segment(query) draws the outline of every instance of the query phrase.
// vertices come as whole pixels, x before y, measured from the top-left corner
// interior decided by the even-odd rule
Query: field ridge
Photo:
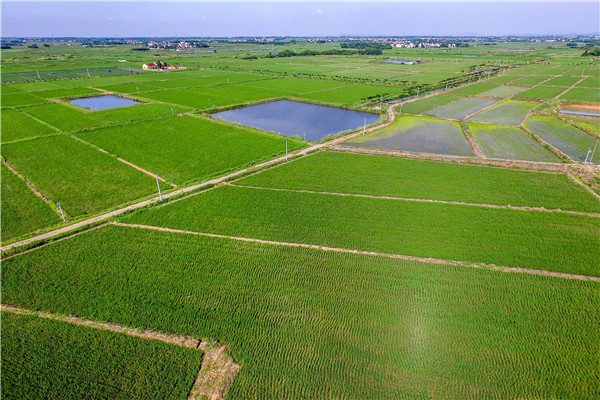
[[[227,347],[217,342],[206,341],[187,336],[169,334],[148,330],[141,330],[120,325],[95,321],[78,317],[68,316],[31,310],[2,303],[0,307],[1,311],[15,314],[36,316],[40,318],[58,321],[90,328],[111,331],[142,339],[155,340],[174,345],[203,351],[204,355],[200,370],[188,397],[187,400],[198,400],[207,398],[213,400],[224,399],[227,389],[242,366],[236,362],[226,353]]]
[[[311,244],[286,242],[219,234],[204,232],[190,231],[149,225],[125,223],[116,221],[109,224],[116,226],[137,229],[141,229],[172,233],[216,238],[286,247],[296,247],[329,252],[355,254],[413,261],[422,263],[469,267],[472,268],[484,268],[504,272],[523,273],[533,275],[548,276],[567,279],[572,279],[586,281],[595,281],[600,282],[599,276],[571,274],[544,270],[502,266],[491,264],[433,258],[419,257],[400,254],[378,252],[362,250],[338,248]]]

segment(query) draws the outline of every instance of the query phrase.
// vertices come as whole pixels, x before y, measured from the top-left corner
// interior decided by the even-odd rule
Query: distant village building
[[[144,64],[142,65],[142,69],[145,71],[151,70],[152,71],[165,71],[172,70],[185,69],[185,67],[178,67],[175,65],[170,65],[161,61],[157,61],[159,62],[155,62]]]

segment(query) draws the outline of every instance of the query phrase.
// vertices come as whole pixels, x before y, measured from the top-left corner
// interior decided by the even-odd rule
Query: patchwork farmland
[[[137,73],[109,72],[108,57],[128,60],[122,68],[138,68],[147,55],[123,45],[104,48],[73,48],[74,60],[40,68],[51,49],[40,48],[39,57],[23,58],[26,49],[3,50],[2,119],[2,396],[8,399],[61,397],[173,399],[334,398],[362,399],[473,398],[598,398],[600,378],[597,371],[600,291],[600,171],[597,61],[582,58],[569,48],[517,43],[449,49],[385,49],[382,55],[266,56],[269,44],[238,45],[213,43],[218,52],[189,54],[156,50],[187,70]],[[327,135],[318,140],[287,129],[291,119],[283,111],[271,116],[272,132],[244,125],[235,110],[282,100],[293,114],[296,102],[325,107]],[[106,109],[84,108],[71,103],[72,99],[109,100],[107,94],[129,100],[132,105]],[[340,44],[300,42],[281,46],[280,51],[326,51]],[[360,116],[351,128],[335,129],[336,117],[350,113]],[[419,59],[415,65],[388,63],[389,59]],[[306,125],[322,123],[312,116]],[[226,111],[231,119],[216,118]]]

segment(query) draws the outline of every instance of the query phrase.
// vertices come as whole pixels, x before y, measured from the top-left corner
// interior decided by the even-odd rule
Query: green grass
[[[517,86],[501,85],[486,91],[482,92],[477,95],[487,97],[508,98],[513,96],[525,90],[525,88]]]
[[[56,131],[47,126],[36,121],[25,114],[15,109],[6,109],[2,111],[1,118],[1,139],[2,143],[18,140],[36,137],[50,135],[56,133]]]
[[[596,103],[600,103],[600,89],[575,88],[572,88],[567,92],[560,97],[561,100],[570,100],[587,102]]]
[[[525,126],[546,141],[555,146],[576,161],[584,161],[589,148],[593,149],[596,144],[597,139],[562,121],[556,118],[541,116],[532,116],[525,122]],[[592,161],[600,165],[600,155],[597,151]]]
[[[589,212],[600,212],[600,202],[579,185],[571,181],[566,175],[480,166],[466,165],[378,156],[364,155],[334,152],[321,152],[243,179],[239,183],[243,185],[289,189],[320,191],[452,201],[475,203],[538,207]]]
[[[480,83],[476,84],[467,86],[453,90],[450,93],[453,95],[476,95],[483,92],[493,89],[497,87],[497,85],[488,83]]]
[[[427,257],[592,275],[600,275],[600,266],[596,261],[600,254],[600,219],[594,217],[442,204],[366,198],[236,187],[221,187],[161,208],[141,212],[124,219],[129,222],[179,229],[272,240]]]
[[[422,100],[406,104],[402,106],[402,112],[410,114],[421,114],[434,108],[442,106],[450,103],[460,99],[460,98],[453,96],[447,95],[438,95]]]
[[[596,133],[596,134],[600,135],[600,119],[595,120],[591,119],[581,119],[569,117],[567,117],[571,120],[576,124],[591,131]]]
[[[194,336],[218,338],[243,365],[228,391],[228,398],[349,398],[372,399],[477,398],[495,399],[518,398],[554,398],[591,399],[597,397],[597,334],[600,324],[596,310],[600,301],[598,283],[413,262],[297,248],[287,248],[160,232],[114,227],[101,228],[2,262],[3,301],[25,307]]]
[[[157,192],[156,183],[152,177],[140,172],[89,146],[67,136],[60,135],[48,138],[43,138],[11,144],[2,145],[2,154],[13,167],[27,178],[44,194],[54,202],[61,202],[65,212],[73,216],[88,213],[96,212]]]
[[[7,168],[3,164],[1,167],[1,233],[2,241],[6,241],[33,231],[56,224],[61,221],[59,215],[42,199],[34,194],[29,188],[26,183]]]
[[[43,103],[47,101],[40,97],[33,95],[25,93],[16,93],[14,94],[2,94],[0,102],[2,107],[20,106]]]
[[[514,96],[515,99],[524,99],[545,100],[549,100],[557,96],[565,90],[565,88],[557,87],[552,87],[539,86],[529,89]]]
[[[527,77],[520,78],[515,80],[511,82],[511,84],[520,85],[532,85],[530,86],[536,85],[544,81],[549,79],[549,77],[547,76],[525,76]]]
[[[494,104],[494,100],[490,100],[475,98],[467,98],[450,104],[435,108],[426,113],[440,118],[455,119],[462,119],[475,112]]]
[[[41,97],[45,99],[60,98],[64,97],[85,96],[86,97],[93,94],[99,94],[103,93],[95,89],[87,88],[76,88],[72,89],[64,89],[43,91],[35,92],[35,95]]]
[[[529,136],[519,128],[495,125],[476,123],[469,123],[469,129],[483,151],[487,156],[492,158],[513,159],[535,161],[560,162],[557,157]]]
[[[498,104],[480,113],[475,115],[469,119],[470,121],[483,122],[505,125],[519,125],[521,122],[538,104],[529,102],[517,101],[512,101],[508,100]]]
[[[188,116],[183,116],[83,132],[76,135],[98,146],[162,177],[177,184],[183,184],[190,181],[213,176],[244,167],[285,153],[285,138],[278,135],[261,133],[224,124],[207,119]],[[288,145],[290,151],[303,147],[303,143],[298,139],[290,139]]]
[[[114,124],[119,124],[162,117],[171,116],[172,114],[170,106],[163,104],[146,104],[119,108],[96,111],[90,111],[84,110],[78,107],[72,107],[60,104],[50,104],[41,106],[29,107],[23,110],[25,112],[65,132],[73,132],[95,127],[99,127]],[[177,114],[185,110],[179,107],[175,107],[173,111]]]
[[[472,155],[472,151],[459,125],[455,122],[438,120],[431,118],[401,115],[395,121],[392,125],[364,136],[360,136],[344,143],[350,146],[399,150],[466,156]]]
[[[177,399],[185,400],[200,368],[203,352],[157,341],[130,337],[121,333],[99,330],[41,318],[34,316],[20,315],[2,312],[2,398],[7,399],[61,398],[66,399]]]
[[[569,87],[573,85],[578,82],[581,78],[577,77],[562,76],[558,76],[544,83],[545,86],[556,86]]]
[[[577,85],[577,87],[581,87],[596,88],[596,89],[600,88],[600,77],[598,76],[592,76],[587,78]]]

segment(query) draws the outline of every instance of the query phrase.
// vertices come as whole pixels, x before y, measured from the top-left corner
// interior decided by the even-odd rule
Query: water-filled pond
[[[93,110],[100,110],[128,106],[137,104],[141,104],[141,103],[128,99],[121,97],[109,95],[99,96],[76,99],[68,101],[75,105]]]
[[[319,141],[329,135],[362,127],[365,123],[369,125],[377,121],[378,115],[370,113],[285,100],[254,105],[212,114],[212,118],[218,118],[267,131],[273,131],[288,136],[296,136],[311,141]]]

